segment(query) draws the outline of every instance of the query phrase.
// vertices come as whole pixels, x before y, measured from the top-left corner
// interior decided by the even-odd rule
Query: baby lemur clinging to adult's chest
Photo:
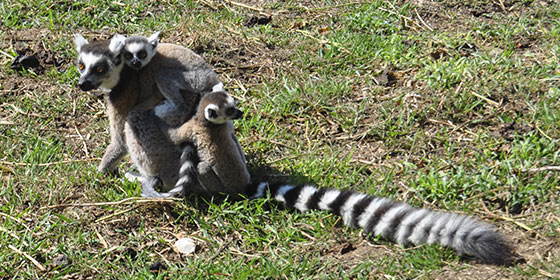
[[[232,120],[240,118],[243,114],[235,105],[234,99],[223,91],[214,91],[203,96],[198,106],[198,111],[189,121],[177,128],[171,127],[162,121],[160,125],[162,130],[174,143],[179,145],[185,142],[194,143],[199,160],[198,166],[188,161],[182,162],[181,173],[188,173],[190,177],[178,179],[187,181],[181,190],[183,194],[194,191],[190,187],[188,180],[193,180],[192,175],[205,174],[210,170],[219,178],[221,182],[208,182],[206,178],[197,177],[204,189],[204,194],[217,194],[222,193],[234,195],[246,193],[246,188],[251,180],[247,169],[243,153],[238,147],[237,141],[233,137],[234,129]],[[143,184],[143,193],[148,194],[152,197],[165,197],[174,193],[157,193],[147,184]],[[193,169],[190,173],[187,169]]]

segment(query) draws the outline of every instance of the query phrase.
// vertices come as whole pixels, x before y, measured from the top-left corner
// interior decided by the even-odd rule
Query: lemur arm
[[[169,138],[173,143],[177,145],[181,144],[185,142],[191,142],[196,143],[197,141],[194,129],[198,124],[194,123],[197,121],[193,118],[191,118],[191,119],[179,127],[177,128],[172,128],[168,130],[169,132]]]
[[[224,180],[228,181],[228,178],[222,178],[218,172],[216,172],[215,166],[209,165],[211,164],[202,160],[197,166],[198,180],[200,185],[204,188],[210,193],[223,193],[228,192],[223,182]]]
[[[231,140],[227,141],[229,143],[223,143],[221,147],[228,150],[222,151],[220,155],[216,154],[213,163],[207,172],[206,179],[210,179],[212,174],[216,179],[213,184],[220,187],[214,192],[222,192],[232,194],[245,193],[246,187],[250,181],[250,176],[247,169],[245,156],[234,133],[222,135],[223,138],[231,137]],[[201,161],[199,165],[199,172],[203,174],[204,168]],[[219,162],[215,160],[219,158]],[[202,179],[199,180],[204,183]],[[216,180],[220,180],[217,183]]]
[[[200,126],[196,122],[195,116],[182,125],[176,128],[171,126],[164,121],[160,118],[156,118],[157,124],[160,128],[164,135],[165,135],[170,139],[172,143],[176,145],[180,145],[185,142],[189,142],[196,143],[195,127]]]
[[[175,106],[171,101],[165,100],[156,106],[155,105],[154,110],[155,114],[169,125],[175,127],[182,125],[184,123],[194,115],[196,107],[193,105],[198,103],[200,95],[185,91],[182,92],[184,100],[186,104],[185,108]]]
[[[195,103],[197,98],[191,98],[195,100],[186,100],[185,96],[182,92],[187,92],[186,96],[191,96],[188,93],[193,92],[191,87],[183,82],[181,74],[173,71],[160,70],[160,73],[155,74],[157,88],[161,94],[165,99],[164,105],[159,105],[155,107],[155,114],[172,126],[176,126],[185,122],[194,112]]]

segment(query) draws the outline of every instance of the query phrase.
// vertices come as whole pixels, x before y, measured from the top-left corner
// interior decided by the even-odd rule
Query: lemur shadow
[[[234,203],[238,201],[244,201],[250,199],[259,184],[263,182],[272,183],[278,183],[294,185],[310,184],[315,185],[315,182],[306,177],[302,173],[296,172],[288,174],[276,168],[270,166],[263,158],[261,153],[247,153],[246,156],[248,169],[251,176],[251,182],[244,194],[234,195],[206,195],[198,193],[188,195],[185,199],[185,201],[189,206],[194,208],[201,213],[207,214],[212,205],[227,203]],[[284,207],[281,203],[272,200],[263,206],[267,211],[274,207]]]

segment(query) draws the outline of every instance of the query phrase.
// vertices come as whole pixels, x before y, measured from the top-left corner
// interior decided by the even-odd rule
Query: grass
[[[0,279],[78,278],[284,279],[459,278],[560,278],[560,204],[558,171],[535,170],[539,167],[560,165],[558,147],[560,111],[559,24],[560,6],[554,1],[424,1],[319,1],[246,2],[222,1],[89,1],[81,4],[68,1],[7,1],[1,2],[0,51],[0,168],[2,175],[0,194]],[[185,45],[201,54],[215,69],[248,116],[235,124],[252,173],[343,189],[352,189],[428,208],[469,214],[496,225],[512,242],[525,261],[508,268],[484,265],[437,246],[403,248],[345,227],[335,216],[322,212],[292,213],[266,200],[145,202],[131,197],[139,196],[139,187],[120,176],[100,176],[95,167],[109,140],[103,100],[78,90],[72,34],[79,31],[89,39],[109,37],[115,33],[147,35],[162,29],[163,41]],[[45,68],[18,72],[9,68],[12,58],[24,52],[36,54]],[[181,235],[193,238],[199,247],[193,255],[183,256],[173,250],[173,244]],[[268,24],[251,24],[250,18],[272,16]],[[158,272],[150,271],[150,265],[160,261],[166,267]],[[120,165],[121,173],[132,168],[127,160]]]

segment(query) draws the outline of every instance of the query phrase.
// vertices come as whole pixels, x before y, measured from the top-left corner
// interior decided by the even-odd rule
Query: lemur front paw
[[[168,100],[165,100],[153,108],[155,109],[154,110],[155,115],[161,118],[162,118],[166,117],[169,113],[175,109],[175,105]]]

